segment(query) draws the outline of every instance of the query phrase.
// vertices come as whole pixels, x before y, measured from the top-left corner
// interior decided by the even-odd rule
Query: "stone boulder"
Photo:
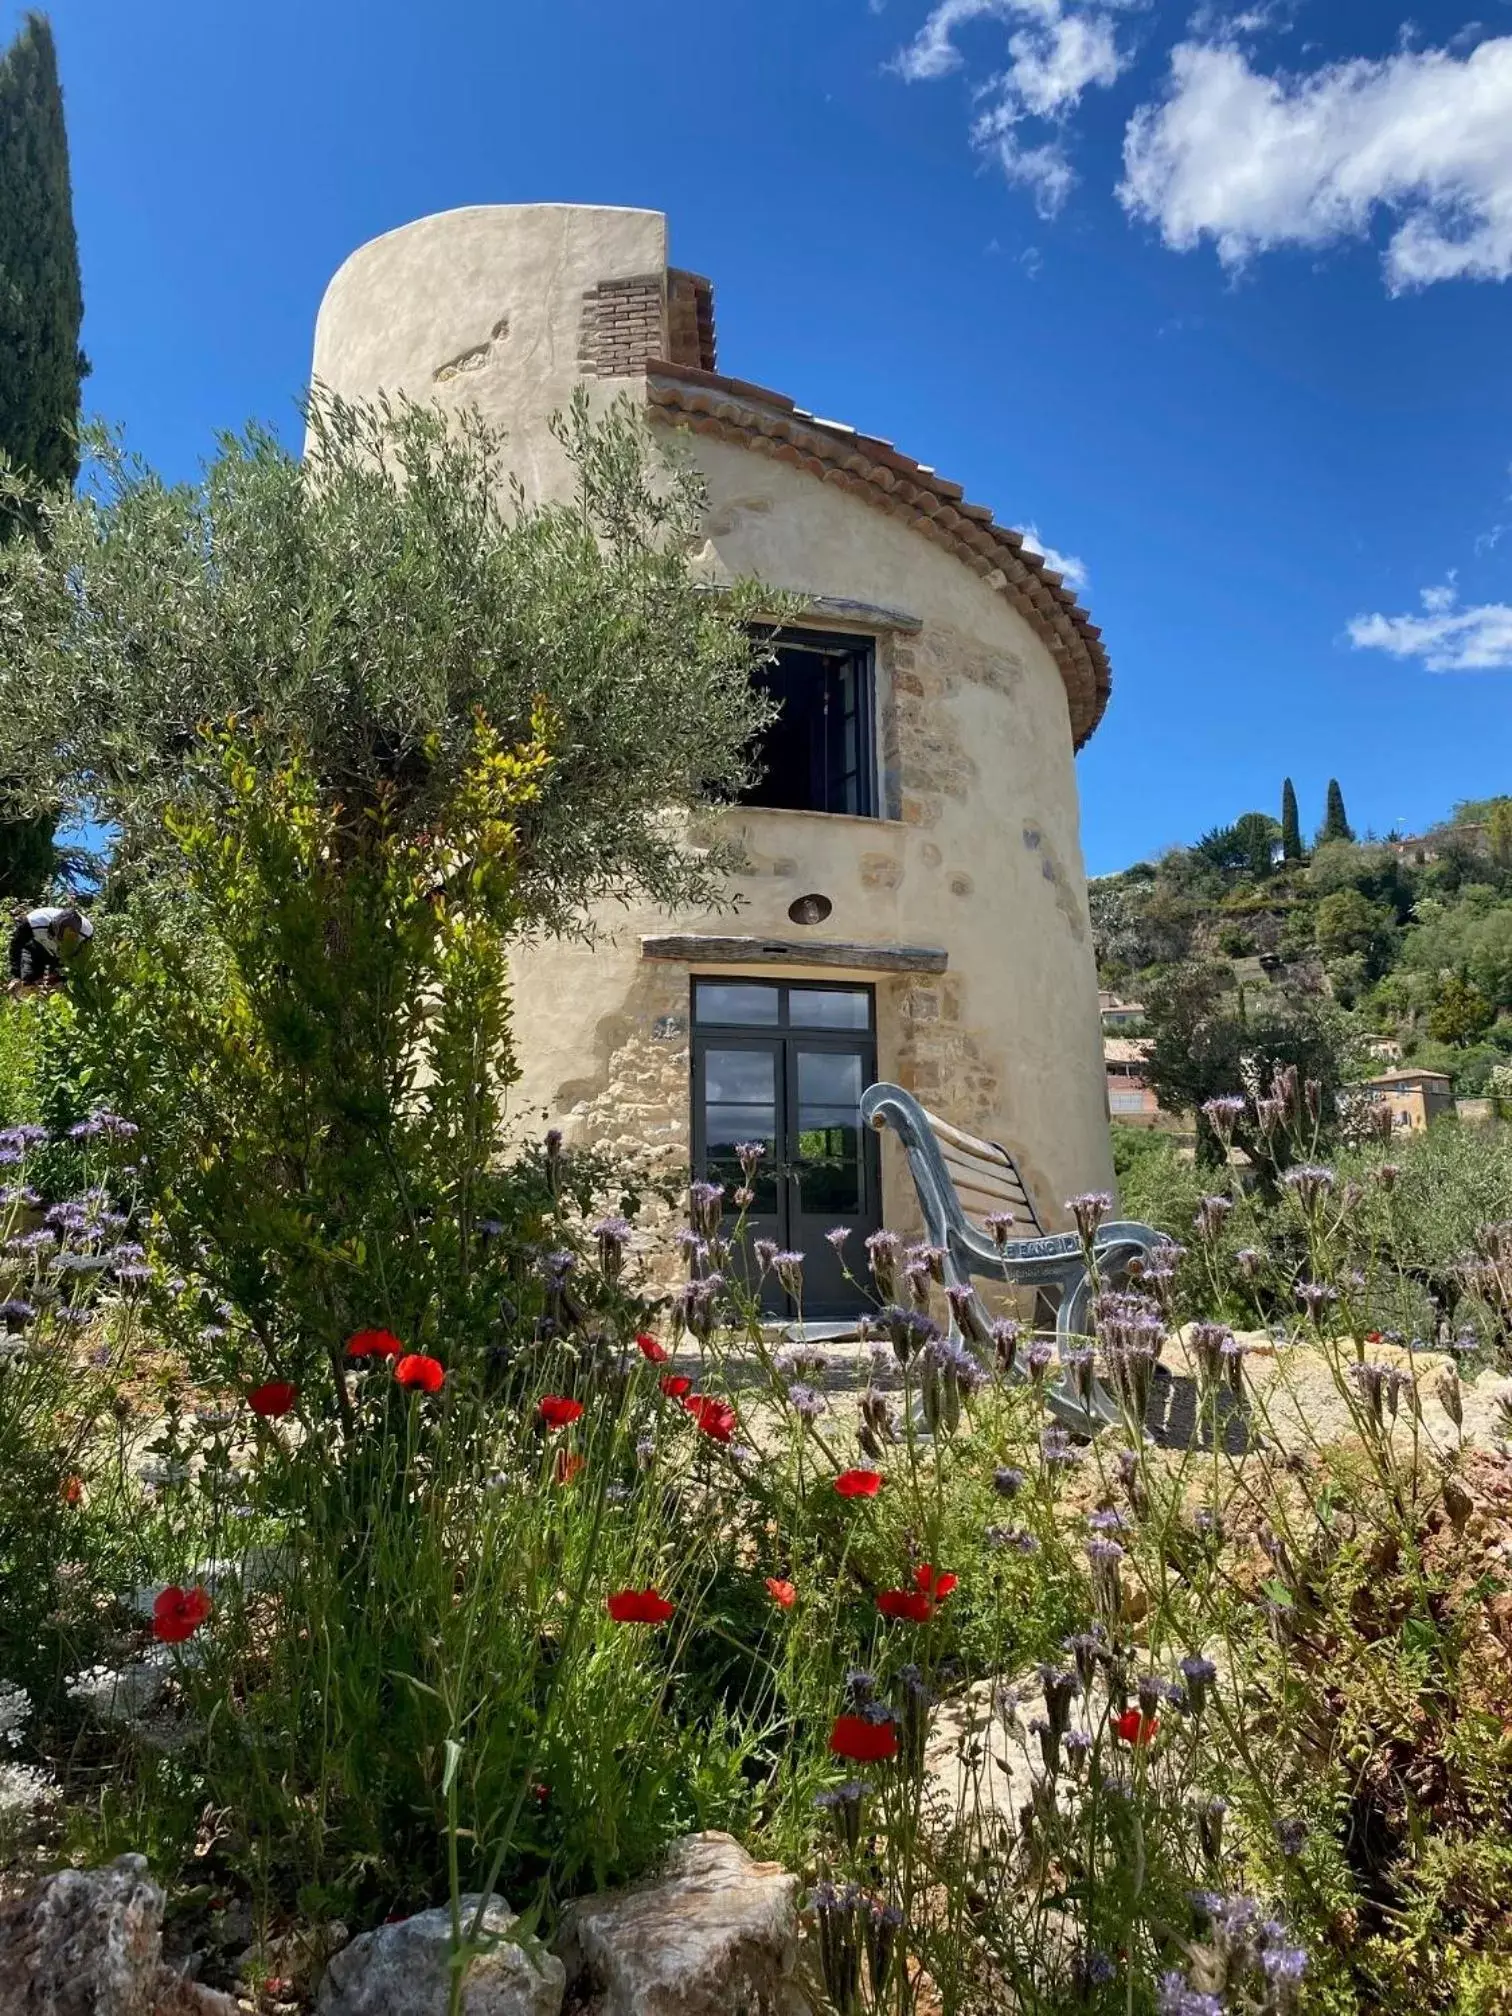
[[[798,1982],[797,1878],[775,1864],[754,1862],[729,1835],[709,1831],[676,1843],[660,1876],[624,1890],[578,1900],[567,1908],[557,1942],[575,1996],[593,2016],[811,2016],[811,2007]]]
[[[99,1870],[61,1870],[22,1898],[0,1907],[0,2016],[236,2016],[236,2005],[228,1998],[181,1977],[161,1961],[161,1933],[164,1893],[147,1875],[145,1858],[130,1854]]]
[[[317,2003],[318,2016],[448,2016],[452,1920],[450,1907],[437,1907],[359,1936],[333,1957],[323,1979]],[[461,1997],[463,2016],[560,2016],[566,1980],[562,1963],[548,1953],[533,1954],[505,1938],[517,1919],[503,1899],[491,1897],[483,1918],[483,1933],[501,1942],[472,1962]],[[460,1900],[464,1926],[470,1923],[480,1900],[475,1894]]]

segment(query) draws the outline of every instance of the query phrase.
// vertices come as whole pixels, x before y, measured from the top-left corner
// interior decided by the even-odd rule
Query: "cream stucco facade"
[[[690,990],[692,976],[812,979],[874,988],[876,1068],[957,1124],[1008,1145],[1048,1226],[1064,1223],[1064,1199],[1111,1183],[1099,1006],[1079,837],[1074,748],[1094,727],[1107,695],[1106,660],[1086,613],[990,514],[896,451],[715,371],[708,283],[667,268],[666,221],[659,213],[561,206],[472,208],[422,220],[361,247],[336,274],[319,313],[314,376],[350,398],[388,392],[475,406],[510,432],[515,469],[534,495],[559,494],[568,474],[546,422],[583,381],[602,401],[629,391],[685,440],[708,485],[707,539],[693,564],[713,584],[748,575],[811,600],[813,626],[872,647],[869,695],[877,816],[745,806],[725,813],[747,855],[725,909],[696,917],[614,909],[595,948],[550,944],[522,951],[515,970],[521,1113],[553,1115],[570,1137],[686,1166],[691,1159]],[[906,1227],[915,1217],[902,1158],[883,1157],[885,1220]],[[794,924],[789,906],[816,893],[832,905],[821,924]]]

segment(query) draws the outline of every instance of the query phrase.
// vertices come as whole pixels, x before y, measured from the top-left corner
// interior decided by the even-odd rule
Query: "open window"
[[[763,734],[756,754],[760,778],[743,796],[742,802],[757,806],[867,816],[876,816],[875,766],[872,746],[874,654],[870,640],[849,636],[787,631],[777,637],[775,660],[758,676],[780,709]]]

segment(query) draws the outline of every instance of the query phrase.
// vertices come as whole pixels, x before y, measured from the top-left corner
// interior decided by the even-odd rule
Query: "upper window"
[[[761,736],[756,755],[760,777],[743,796],[744,804],[875,817],[876,801],[872,737],[873,703],[873,649],[869,639],[804,632],[787,632],[778,637],[774,660],[758,677],[778,704],[779,712]]]

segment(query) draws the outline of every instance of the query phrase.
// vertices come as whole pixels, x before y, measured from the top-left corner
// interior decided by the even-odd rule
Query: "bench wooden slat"
[[[1027,1234],[1039,1233],[1042,1227],[1026,1187],[1010,1153],[999,1144],[971,1136],[926,1110],[925,1114],[946,1170],[968,1215],[983,1219],[989,1212],[1005,1207],[1013,1211]],[[967,1202],[967,1198],[985,1200],[980,1206]]]

